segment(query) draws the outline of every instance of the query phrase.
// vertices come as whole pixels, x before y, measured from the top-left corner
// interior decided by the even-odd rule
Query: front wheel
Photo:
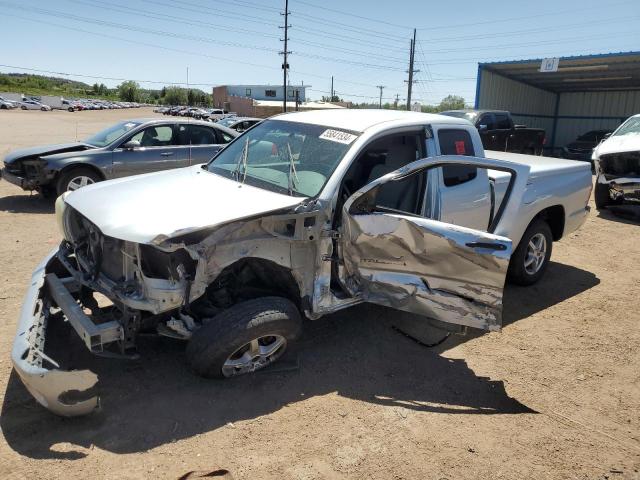
[[[23,110],[27,110],[27,107],[25,106],[21,106],[22,111]]]
[[[534,284],[542,277],[551,257],[553,239],[551,230],[547,222],[539,218],[533,220],[525,232],[518,246],[511,257],[508,272],[508,278],[512,283],[525,286]]]
[[[300,334],[302,322],[298,309],[290,300],[280,297],[263,297],[239,303],[215,316],[194,333],[186,349],[187,360],[193,371],[206,378],[227,378],[254,372],[268,366],[282,356],[286,349]]]
[[[103,179],[94,171],[85,167],[79,167],[77,168],[73,168],[61,174],[57,183],[56,188],[58,196],[68,191],[74,191],[82,187],[98,182]]]
[[[46,111],[48,110],[44,107],[41,107],[41,111]]]

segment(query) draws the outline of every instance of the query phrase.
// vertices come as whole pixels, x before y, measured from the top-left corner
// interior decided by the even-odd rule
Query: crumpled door
[[[490,231],[504,230],[503,222],[507,222],[515,216],[525,188],[529,167],[508,162],[470,157],[450,156],[416,161],[369,184],[350,197],[344,205],[340,246],[344,266],[341,281],[349,292],[365,301],[390,307],[447,322],[488,330],[500,330],[502,322],[502,303],[503,289],[513,245],[510,240],[502,235],[475,230],[376,206],[375,201],[377,190],[383,185],[437,166],[460,163],[511,171],[509,198],[503,202]]]

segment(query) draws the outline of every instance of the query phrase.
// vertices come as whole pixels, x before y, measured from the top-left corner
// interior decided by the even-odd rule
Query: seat
[[[151,127],[146,129],[143,134],[140,143],[142,147],[148,147],[159,146],[160,142],[158,139],[159,133],[155,127]]]
[[[377,205],[397,210],[415,213],[420,182],[421,175],[414,175],[406,179],[399,181],[387,183],[380,188],[377,197]],[[412,145],[405,145],[401,144],[391,146],[388,151],[385,163],[375,165],[371,170],[367,183],[368,183],[402,167],[416,160],[416,147]]]

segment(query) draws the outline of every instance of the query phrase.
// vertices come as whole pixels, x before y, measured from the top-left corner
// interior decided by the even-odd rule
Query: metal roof
[[[534,59],[483,63],[479,63],[479,70],[487,70],[522,83],[555,93],[572,92],[636,90],[640,90],[640,51],[560,57],[557,72],[540,72],[541,63],[543,59]]]

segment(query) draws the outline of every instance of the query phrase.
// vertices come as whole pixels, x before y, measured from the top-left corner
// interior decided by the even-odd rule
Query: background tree
[[[454,110],[461,109],[465,109],[465,101],[463,97],[455,95],[449,95],[443,99],[440,103],[438,107],[438,111]]]
[[[167,87],[164,89],[165,93],[162,103],[170,105],[185,105],[187,102],[187,95],[185,90],[179,87],[171,86],[173,87]]]
[[[118,91],[119,98],[123,101],[130,102],[135,102],[139,101],[140,97],[140,86],[137,82],[129,80],[124,82],[117,87]]]

